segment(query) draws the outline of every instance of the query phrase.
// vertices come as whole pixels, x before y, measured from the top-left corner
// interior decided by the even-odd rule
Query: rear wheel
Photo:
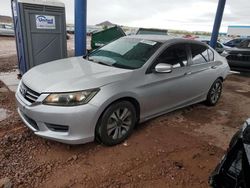
[[[221,96],[222,92],[223,85],[221,79],[217,79],[213,84],[209,91],[209,92],[207,96],[206,104],[209,106],[215,106],[218,102]]]
[[[136,111],[134,105],[127,101],[122,101],[113,104],[106,109],[99,121],[96,130],[96,135],[98,138],[97,140],[101,141],[104,144],[110,146],[118,144],[124,141],[132,132],[136,122]]]

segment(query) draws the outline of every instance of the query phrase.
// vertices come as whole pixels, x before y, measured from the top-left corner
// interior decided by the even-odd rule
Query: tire
[[[105,145],[110,146],[116,145],[121,143],[122,142],[130,136],[135,126],[137,117],[136,116],[136,111],[134,105],[127,101],[121,101],[113,104],[108,107],[103,114],[99,120],[96,129],[96,139]]]
[[[220,98],[222,93],[223,85],[221,79],[217,79],[213,84],[210,89],[207,96],[206,103],[209,106],[215,106],[218,102]]]

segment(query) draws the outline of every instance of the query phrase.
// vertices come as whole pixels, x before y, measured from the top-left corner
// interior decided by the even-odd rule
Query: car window
[[[208,49],[209,61],[214,61],[214,52],[210,49]]]
[[[193,64],[200,64],[207,63],[209,60],[208,50],[206,46],[201,45],[197,44],[191,44],[191,48],[192,60]]]
[[[239,39],[234,39],[232,40],[227,42],[226,44],[229,45],[237,45],[238,44],[243,40]]]
[[[218,48],[223,48],[223,46],[219,43],[217,43],[216,46]]]
[[[239,39],[235,39],[231,41],[231,44],[236,44],[241,42],[241,40]]]
[[[236,47],[243,48],[250,48],[250,40],[246,40],[242,42]]]
[[[235,43],[239,43],[243,40],[240,39],[237,39],[236,38]]]
[[[182,67],[187,65],[188,59],[186,50],[186,46],[182,44],[176,44],[166,49],[157,59],[157,63],[164,63],[169,64],[173,66],[173,68],[177,68]]]
[[[129,38],[122,38],[110,43],[103,47],[95,51],[88,56],[88,59],[94,62],[100,63],[120,68],[129,69],[137,69],[142,67],[148,60],[159,48],[162,44],[162,43],[154,41],[148,40]]]

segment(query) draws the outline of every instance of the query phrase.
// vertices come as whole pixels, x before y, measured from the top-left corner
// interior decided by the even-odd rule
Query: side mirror
[[[173,66],[169,64],[164,63],[160,63],[156,65],[154,72],[159,73],[171,73],[173,69]]]

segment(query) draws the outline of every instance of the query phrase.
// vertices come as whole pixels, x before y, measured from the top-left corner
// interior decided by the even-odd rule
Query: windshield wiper
[[[113,65],[113,66],[119,68],[132,70],[136,68],[133,67],[120,64],[116,64],[118,63],[114,64]]]
[[[106,63],[100,62],[94,62],[102,65],[113,67],[112,66],[112,65]]]
[[[89,54],[87,53],[81,57],[84,59],[90,60],[89,59]]]
[[[95,60],[91,58],[86,59],[89,61],[91,61],[95,63],[103,65],[112,67],[112,65],[110,64],[98,61]]]

